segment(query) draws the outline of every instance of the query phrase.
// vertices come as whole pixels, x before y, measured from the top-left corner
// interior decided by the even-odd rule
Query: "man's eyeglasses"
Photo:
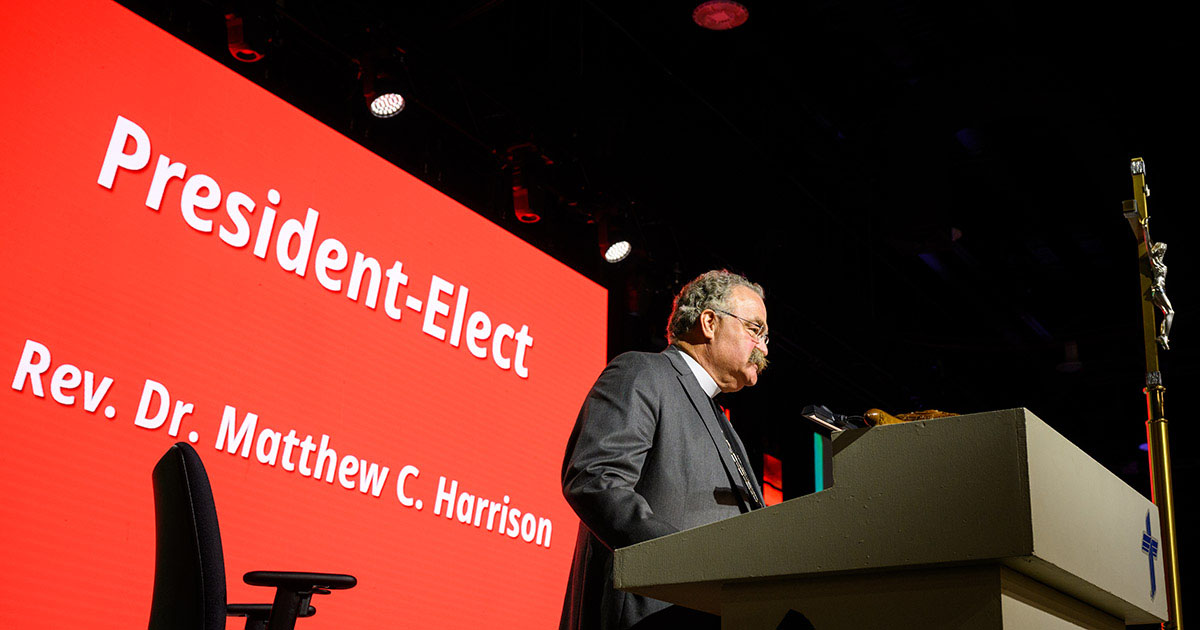
[[[766,325],[743,318],[725,310],[717,308],[712,308],[713,311],[733,317],[739,320],[754,339],[761,342],[766,346],[769,342],[769,332]]]

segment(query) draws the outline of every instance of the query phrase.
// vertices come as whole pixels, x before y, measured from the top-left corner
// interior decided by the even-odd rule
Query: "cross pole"
[[[1175,516],[1167,421],[1164,409],[1165,388],[1159,366],[1158,348],[1169,349],[1168,337],[1174,313],[1165,291],[1166,267],[1164,263],[1166,244],[1152,242],[1149,234],[1147,201],[1149,189],[1145,182],[1146,170],[1143,158],[1133,158],[1130,167],[1133,181],[1134,199],[1123,203],[1124,215],[1129,221],[1138,242],[1138,247],[1146,366],[1145,389],[1148,417],[1146,424],[1151,475],[1152,500],[1159,510],[1169,621],[1163,625],[1164,630],[1183,630],[1182,621]],[[1162,323],[1156,322],[1156,311],[1162,315]]]

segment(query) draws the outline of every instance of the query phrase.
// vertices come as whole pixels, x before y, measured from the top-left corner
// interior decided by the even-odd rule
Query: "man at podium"
[[[731,271],[717,270],[700,275],[682,288],[674,303],[667,330],[671,346],[660,353],[631,352],[620,355],[608,365],[586,397],[566,449],[563,470],[563,493],[581,520],[560,628],[597,630],[720,626],[719,618],[613,588],[613,549],[729,518],[764,505],[743,444],[712,397],[755,385],[767,362],[768,326],[762,287]]]

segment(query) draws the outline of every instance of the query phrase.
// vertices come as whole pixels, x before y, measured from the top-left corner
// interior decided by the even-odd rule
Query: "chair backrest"
[[[221,630],[225,628],[227,603],[223,554],[214,500],[209,480],[199,456],[189,444],[181,442],[172,446],[153,469],[153,481],[155,504],[156,540],[155,579],[149,626],[149,630]]]

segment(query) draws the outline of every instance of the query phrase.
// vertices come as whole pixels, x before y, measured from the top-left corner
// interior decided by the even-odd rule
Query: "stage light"
[[[1064,344],[1064,360],[1056,366],[1057,371],[1065,373],[1073,373],[1082,370],[1082,364],[1080,360],[1078,345],[1076,341],[1069,341]]]
[[[390,118],[401,112],[404,108],[406,103],[404,98],[401,94],[394,92],[386,92],[378,95],[371,99],[369,105],[370,111],[375,117],[383,119]]]
[[[526,166],[538,167],[539,159],[546,164],[551,164],[550,160],[540,153],[536,146],[529,142],[524,142],[507,147],[505,167],[510,173],[511,177],[512,205],[515,217],[522,223],[535,223],[541,220],[541,215],[531,205],[529,184],[527,181]]]
[[[399,79],[407,73],[401,60],[369,54],[364,56],[360,63],[359,75],[362,82],[363,95],[369,110],[374,117],[382,119],[392,118],[404,110],[407,104],[409,91],[407,83]]]
[[[244,15],[240,13],[232,12],[224,15],[227,32],[227,46],[232,56],[237,60],[248,63],[256,62],[262,59],[271,41],[271,37],[265,20],[252,14]]]
[[[693,20],[697,25],[710,30],[729,30],[744,24],[748,18],[748,11],[745,6],[730,0],[709,0],[698,5],[693,12]]]
[[[595,219],[598,226],[599,248],[606,262],[615,264],[627,258],[632,252],[632,245],[622,224],[620,219],[615,216],[616,213],[610,210],[599,214]]]
[[[632,252],[632,246],[629,241],[623,240],[611,244],[605,251],[604,256],[605,260],[610,263],[616,263],[626,258]]]
[[[514,172],[514,184],[512,187],[513,209],[516,217],[521,223],[535,223],[541,220],[541,216],[531,209],[529,198],[529,190],[523,183],[523,179],[519,179],[519,175]]]

